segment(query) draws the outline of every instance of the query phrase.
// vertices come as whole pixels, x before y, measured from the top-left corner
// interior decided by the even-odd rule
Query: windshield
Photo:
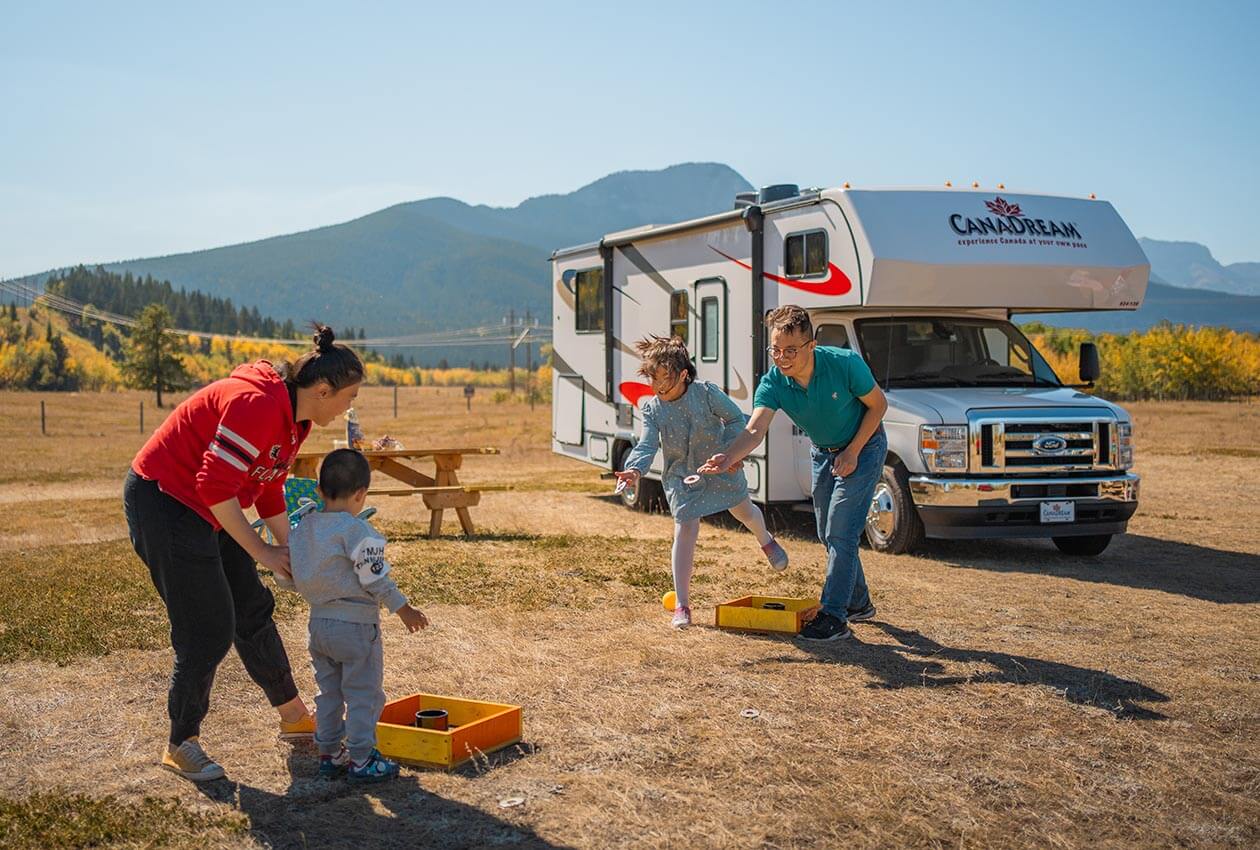
[[[1025,336],[1009,322],[993,319],[936,317],[887,317],[857,320],[856,327],[862,351],[881,387],[970,386],[1061,386],[1061,382]]]

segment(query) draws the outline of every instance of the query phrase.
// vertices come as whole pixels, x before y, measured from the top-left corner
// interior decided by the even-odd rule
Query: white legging
[[[672,564],[675,592],[678,606],[689,606],[689,588],[694,566],[695,548],[699,533],[700,519],[693,519],[676,522],[672,551]],[[761,546],[767,545],[772,538],[766,527],[763,514],[750,500],[747,499],[729,510],[730,514],[752,532]]]

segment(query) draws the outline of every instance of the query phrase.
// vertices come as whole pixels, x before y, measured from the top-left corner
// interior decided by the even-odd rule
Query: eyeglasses
[[[799,352],[808,346],[814,343],[812,339],[800,347],[794,346],[790,346],[782,349],[775,346],[768,346],[766,350],[771,358],[777,360],[791,360],[795,358]]]

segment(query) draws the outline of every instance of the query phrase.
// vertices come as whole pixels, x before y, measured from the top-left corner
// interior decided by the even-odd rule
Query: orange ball
[[[662,596],[661,601],[663,608],[668,612],[672,613],[675,609],[677,602],[676,593],[672,590],[667,592]]]

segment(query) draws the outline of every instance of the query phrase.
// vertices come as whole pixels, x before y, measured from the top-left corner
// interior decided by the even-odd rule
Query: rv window
[[[602,267],[578,272],[576,276],[576,331],[604,331],[604,300]]]
[[[836,324],[820,325],[816,328],[815,339],[819,345],[841,348],[850,348],[849,340],[845,326]]]
[[[701,360],[705,362],[713,362],[718,360],[719,341],[719,300],[715,297],[702,298],[700,315],[701,323]]]
[[[685,342],[689,342],[688,297],[687,291],[676,291],[670,295],[670,336],[678,336]]]
[[[1017,367],[1026,372],[1033,371],[1028,352],[1022,348],[1012,344],[1010,339],[999,329],[990,327],[984,329],[983,334],[985,348],[989,359],[1000,365]]]
[[[785,239],[785,269],[787,277],[801,277],[824,274],[827,270],[828,262],[827,239],[825,231],[820,230],[790,235]]]
[[[1058,378],[1026,337],[1009,322],[995,319],[952,317],[889,317],[857,320],[856,329],[862,351],[881,387],[978,386],[1060,386]]]

